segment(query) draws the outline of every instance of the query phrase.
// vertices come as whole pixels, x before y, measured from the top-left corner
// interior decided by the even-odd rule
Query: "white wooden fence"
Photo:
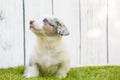
[[[64,37],[65,40],[68,46],[68,48],[71,60],[71,66],[75,66],[96,65],[104,65],[109,64],[120,65],[120,14],[120,10],[119,3],[120,5],[120,0],[0,0],[0,67],[11,67],[20,65],[24,65],[29,62],[28,61],[32,49],[35,41],[34,39],[35,37],[31,31],[29,29],[29,21],[32,19],[39,19],[42,17],[54,15],[61,19],[66,25],[69,29],[71,33],[71,35],[67,37]]]

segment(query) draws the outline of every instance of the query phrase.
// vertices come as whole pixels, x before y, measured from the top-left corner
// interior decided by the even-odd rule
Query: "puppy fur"
[[[44,18],[43,20],[43,24],[42,26],[38,25],[37,26],[37,21],[34,20],[30,21],[30,30],[36,35],[37,39],[37,45],[36,45],[33,53],[30,58],[29,63],[26,67],[24,74],[24,76],[28,78],[31,77],[35,77],[40,75],[49,74],[54,74],[60,78],[65,78],[70,69],[70,62],[67,52],[66,47],[62,40],[62,36],[66,36],[69,35],[69,32],[63,23],[64,22],[62,22],[56,18]]]

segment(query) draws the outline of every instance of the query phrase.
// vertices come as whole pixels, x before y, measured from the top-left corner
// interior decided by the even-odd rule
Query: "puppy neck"
[[[56,35],[54,36],[50,37],[52,36],[46,36],[38,37],[38,42],[41,43],[51,43],[49,44],[59,42],[62,40],[62,36],[58,35]]]

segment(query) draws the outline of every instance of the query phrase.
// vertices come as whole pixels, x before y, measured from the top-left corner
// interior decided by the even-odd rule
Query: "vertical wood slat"
[[[107,21],[106,23],[107,6],[107,0],[89,0],[91,1],[85,0],[81,0],[81,32],[82,30],[81,35],[81,54],[82,58],[81,56],[82,65],[94,65],[107,64],[107,41],[106,36],[107,38],[106,33],[106,25]]]
[[[63,37],[65,41],[65,43],[67,44],[69,55],[70,53],[71,65],[72,66],[78,66],[80,63],[80,52],[79,54],[80,50],[79,52],[80,48],[80,35],[79,37],[80,32],[79,17],[80,17],[79,14],[79,0],[55,0],[53,1],[54,3],[53,2],[54,10],[54,16],[58,17],[59,18],[63,21],[70,32],[70,35],[65,37]]]
[[[119,4],[120,6],[120,0],[107,0],[109,1],[108,4],[108,15],[109,13],[108,17],[109,21],[108,19],[109,23],[107,24],[109,25],[108,30],[109,34],[108,32],[109,47],[109,64],[120,65],[120,9]]]
[[[23,21],[22,21],[23,19],[22,10],[23,12],[22,7],[22,1],[20,0],[0,0],[0,14],[1,12],[0,17],[1,15],[2,19],[0,19],[0,62],[1,60],[0,65],[0,67],[11,67],[19,65],[23,65],[24,63],[23,48]]]
[[[25,32],[26,40],[25,38],[26,42],[25,40],[26,44],[26,64],[28,64],[29,60],[29,58],[30,56],[36,41],[35,40],[35,35],[30,31],[29,26],[29,21],[32,20],[36,19],[40,19],[47,16],[51,16],[52,14],[52,0],[25,0],[25,30],[26,34]]]

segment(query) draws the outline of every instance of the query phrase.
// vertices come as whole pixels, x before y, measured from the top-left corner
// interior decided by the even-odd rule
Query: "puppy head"
[[[48,36],[52,36],[57,35],[65,36],[69,35],[69,31],[68,30],[65,26],[63,22],[62,22],[56,18],[44,18],[43,20],[43,24],[42,25],[38,25],[42,22],[38,21],[40,22],[34,20],[30,21],[30,29],[36,34],[44,34]]]
[[[53,27],[56,31],[56,33],[62,36],[66,36],[69,35],[69,31],[68,30],[64,24],[64,23],[59,20],[56,18],[44,18],[43,23],[44,21],[44,25],[49,25]]]

